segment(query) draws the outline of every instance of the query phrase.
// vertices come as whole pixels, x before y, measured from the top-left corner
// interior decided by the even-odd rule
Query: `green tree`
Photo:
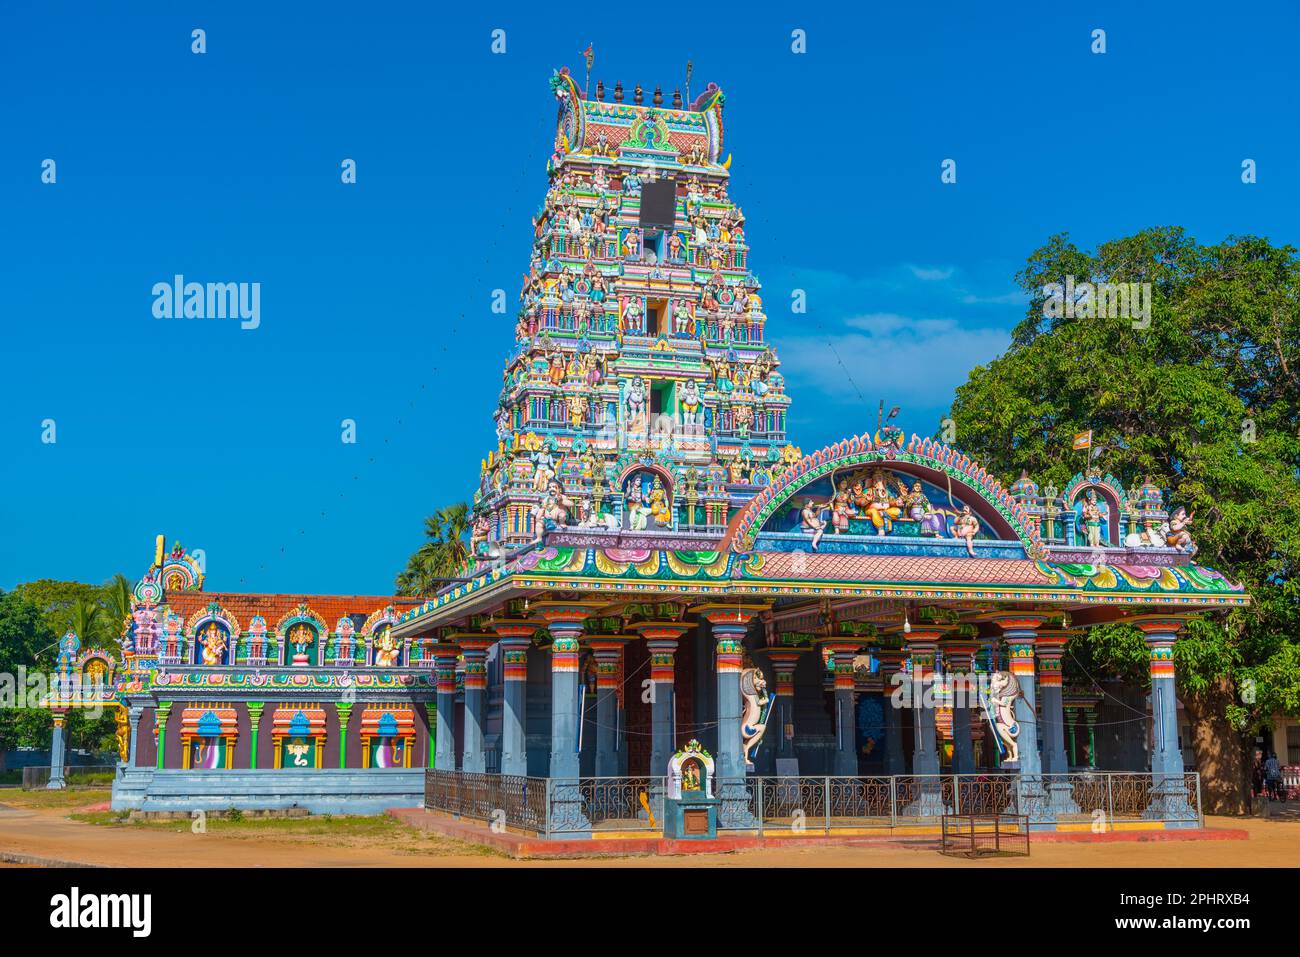
[[[0,673],[6,686],[0,687],[0,694],[16,696],[14,701],[0,701],[0,756],[10,747],[48,747],[50,720],[48,713],[30,709],[18,709],[9,705],[17,703],[17,697],[24,689],[19,686],[20,668],[31,670],[40,651],[53,645],[57,638],[39,608],[17,591],[7,592],[0,591]]]
[[[425,519],[425,535],[428,540],[409,558],[405,568],[396,576],[395,587],[398,594],[404,596],[421,596],[433,594],[446,583],[447,579],[462,576],[470,557],[468,542],[472,524],[468,504],[461,502],[440,509]]]
[[[1296,713],[1300,700],[1300,652],[1295,639],[1300,618],[1295,570],[1300,554],[1300,384],[1297,380],[1297,339],[1300,334],[1300,264],[1294,248],[1247,235],[1204,247],[1175,227],[1151,229],[1083,252],[1061,234],[1033,254],[1017,279],[1032,301],[1005,355],[973,370],[951,406],[957,444],[992,470],[1013,478],[1024,468],[1040,482],[1062,485],[1086,464],[1082,454],[1071,450],[1071,435],[1091,428],[1102,455],[1095,465],[1131,484],[1149,476],[1194,515],[1199,561],[1242,581],[1254,597],[1253,607],[1193,622],[1175,647],[1179,696],[1192,723],[1194,748],[1208,810],[1241,814],[1247,807],[1250,736],[1276,712]],[[1045,311],[1048,283],[1065,283],[1068,276],[1076,283],[1151,283],[1151,320]],[[1091,637],[1093,658],[1129,674],[1142,647],[1134,629],[1120,625]]]

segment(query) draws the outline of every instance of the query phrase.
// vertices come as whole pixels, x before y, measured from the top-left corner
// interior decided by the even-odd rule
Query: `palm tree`
[[[118,573],[103,586],[103,604],[112,633],[107,636],[111,643],[118,643],[130,617],[133,598],[133,590],[129,581],[124,575]]]
[[[65,633],[70,630],[75,632],[81,640],[83,647],[90,647],[101,642],[108,623],[107,615],[103,607],[95,602],[79,597],[74,600],[72,604],[57,615],[59,630]]]
[[[461,502],[440,509],[425,519],[425,533],[428,540],[410,557],[404,570],[397,575],[395,585],[398,594],[405,596],[420,596],[434,593],[450,578],[460,575],[470,557],[468,539],[472,526],[468,504]]]

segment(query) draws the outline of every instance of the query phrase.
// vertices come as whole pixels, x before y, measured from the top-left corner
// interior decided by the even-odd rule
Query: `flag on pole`
[[[1073,438],[1072,449],[1076,450],[1090,449],[1092,446],[1092,429],[1087,431],[1075,434]]]

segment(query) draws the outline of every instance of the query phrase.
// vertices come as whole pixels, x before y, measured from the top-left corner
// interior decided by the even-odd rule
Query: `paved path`
[[[1194,841],[1099,844],[1034,844],[1031,857],[974,862],[943,857],[932,850],[891,847],[841,847],[758,850],[725,855],[626,858],[580,861],[514,861],[453,841],[409,829],[395,829],[388,835],[272,835],[265,832],[193,834],[187,822],[176,822],[175,827],[97,825],[70,820],[68,808],[19,808],[0,805],[0,856],[112,866],[288,866],[311,867],[356,866],[444,867],[633,866],[858,866],[1014,867],[1033,866],[1090,867],[1100,866],[1195,867],[1234,866],[1294,866],[1300,859],[1300,822],[1209,818],[1209,826],[1243,828],[1252,834],[1249,841]]]

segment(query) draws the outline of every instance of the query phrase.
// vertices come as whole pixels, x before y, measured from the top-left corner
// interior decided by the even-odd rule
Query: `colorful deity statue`
[[[682,387],[682,392],[679,400],[683,418],[683,426],[690,431],[697,431],[702,425],[702,402],[698,384],[693,380],[687,380]]]
[[[210,666],[223,664],[227,641],[227,636],[215,622],[210,622],[200,640],[202,651],[203,664]]]
[[[852,497],[849,490],[847,481],[842,481],[832,501],[831,526],[835,535],[850,531],[850,520],[853,513]]]
[[[643,380],[639,376],[633,378],[628,388],[627,397],[628,429],[632,430],[636,429],[638,421],[644,416],[646,405],[646,392]]]
[[[1086,492],[1081,511],[1081,515],[1086,533],[1086,540],[1089,548],[1100,548],[1102,544],[1101,537],[1102,514],[1095,490],[1090,489]]]
[[[625,506],[628,518],[629,526],[633,531],[642,531],[646,530],[650,513],[650,508],[644,500],[641,484],[638,478],[634,476],[627,485],[625,497]]]
[[[801,518],[801,526],[804,531],[812,535],[811,548],[816,551],[828,523],[821,517],[824,507],[817,504],[813,499],[809,498],[805,502],[800,514]]]
[[[1015,701],[1023,695],[1018,680],[1013,673],[1006,671],[997,671],[990,678],[987,707],[996,735],[996,739],[1001,752],[1003,765],[1018,764],[1019,758],[1017,738],[1020,730],[1015,713]]]
[[[877,472],[867,493],[866,513],[876,530],[877,535],[883,536],[892,532],[893,520],[902,516],[902,498],[893,496],[888,489],[883,473]]]
[[[376,667],[395,667],[398,663],[400,648],[390,628],[384,628],[374,643],[374,663]]]
[[[648,506],[651,517],[662,527],[670,527],[672,523],[672,509],[666,492],[659,478],[656,476],[650,491]]]
[[[540,446],[530,457],[534,467],[533,478],[533,489],[539,491],[543,490],[550,484],[556,473],[556,462],[549,445]]]
[[[920,481],[915,481],[910,490],[904,498],[904,503],[909,519],[918,523],[920,535],[943,536],[946,532],[946,525],[943,515],[933,511]]]
[[[677,299],[674,305],[674,333],[679,336],[693,336],[694,328],[693,318],[688,303],[683,299]]]
[[[952,533],[954,537],[963,538],[969,555],[974,556],[973,541],[980,531],[980,524],[978,519],[973,513],[969,505],[964,505],[961,511],[954,521],[952,527]]]
[[[1195,512],[1189,513],[1180,505],[1171,515],[1168,522],[1168,528],[1165,534],[1165,542],[1168,547],[1182,549],[1194,555],[1198,549],[1189,531]]]
[[[744,755],[747,768],[753,768],[753,753],[757,748],[764,734],[768,717],[770,712],[771,699],[768,693],[766,681],[761,669],[751,666],[742,670],[740,677],[740,686],[743,710],[741,720],[742,751]]]

